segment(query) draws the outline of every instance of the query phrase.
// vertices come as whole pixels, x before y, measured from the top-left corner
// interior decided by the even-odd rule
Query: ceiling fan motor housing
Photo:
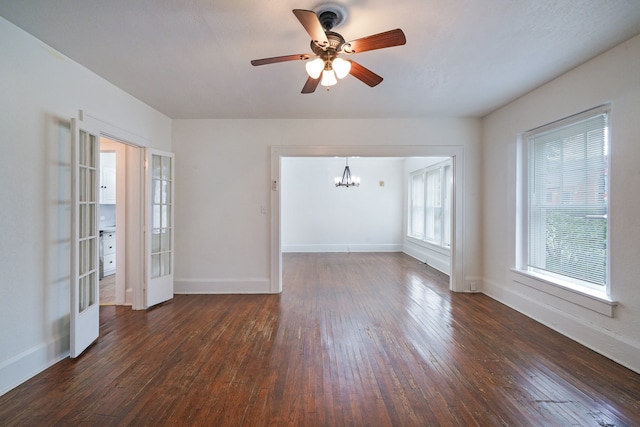
[[[321,57],[328,54],[333,56],[337,55],[337,53],[345,43],[345,39],[338,33],[331,31],[326,31],[325,33],[329,42],[329,46],[321,46],[311,40],[310,46],[313,52],[317,55]]]

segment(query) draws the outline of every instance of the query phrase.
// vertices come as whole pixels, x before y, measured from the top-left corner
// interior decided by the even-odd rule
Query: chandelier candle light
[[[360,177],[356,176],[352,176],[348,164],[348,158],[346,158],[346,165],[341,178],[340,176],[335,178],[335,187],[356,187],[360,186]]]

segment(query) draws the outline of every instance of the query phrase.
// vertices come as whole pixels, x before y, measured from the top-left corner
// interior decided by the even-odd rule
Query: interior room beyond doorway
[[[126,212],[125,208],[126,198],[126,177],[127,145],[101,136],[100,143],[99,223],[100,238],[99,249],[100,293],[99,297],[100,305],[126,305],[125,265],[124,236],[126,228]]]
[[[350,157],[332,157],[288,157],[281,160],[281,248],[283,253],[300,252],[404,252],[449,276],[451,271],[450,239],[437,242],[426,233],[422,239],[409,225],[417,223],[416,201],[422,203],[422,229],[432,229],[439,225],[443,230],[436,237],[451,235],[452,218],[451,199],[443,196],[451,194],[451,179],[438,175],[438,181],[447,191],[426,184],[420,194],[412,194],[411,177],[417,172],[431,170],[439,174],[441,169],[434,169],[439,163],[451,164],[451,158],[443,156],[417,157]],[[334,177],[342,174],[347,160],[353,175],[361,179],[361,185],[347,188],[334,185]],[[438,204],[428,204],[435,196],[439,197]]]

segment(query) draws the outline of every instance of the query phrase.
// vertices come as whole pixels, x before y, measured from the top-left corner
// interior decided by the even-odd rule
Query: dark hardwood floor
[[[78,360],[65,359],[0,398],[0,426],[92,425],[325,426],[504,426],[640,426],[640,376],[481,294],[451,294],[446,277],[404,254],[284,254],[283,259],[284,292],[280,295],[177,295],[173,301],[141,313],[125,307],[101,307],[101,338]]]
[[[99,281],[99,302],[101,306],[108,305],[115,305],[115,287],[116,277],[115,273],[105,277]]]

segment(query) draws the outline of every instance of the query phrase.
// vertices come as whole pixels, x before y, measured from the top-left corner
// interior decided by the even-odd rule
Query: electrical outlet
[[[470,290],[473,291],[477,291],[477,286],[476,282],[471,282],[470,285]]]

